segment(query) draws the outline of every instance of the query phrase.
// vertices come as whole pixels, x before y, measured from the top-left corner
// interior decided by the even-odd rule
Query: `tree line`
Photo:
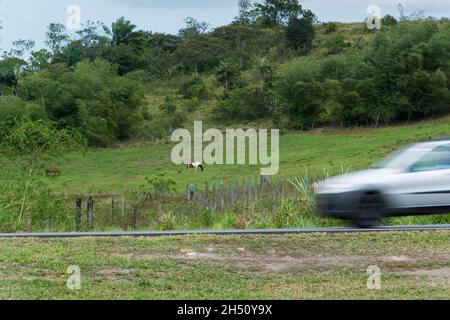
[[[109,26],[99,22],[88,22],[73,34],[69,34],[64,25],[55,23],[49,25],[44,49],[34,50],[35,44],[29,40],[17,40],[10,51],[4,53],[0,62],[0,139],[6,137],[10,129],[22,121],[46,121],[58,128],[76,128],[93,146],[104,146],[149,132],[151,138],[163,136],[186,121],[186,116],[206,101],[212,106],[211,115],[216,121],[224,122],[271,119],[275,126],[297,129],[308,129],[319,126],[334,126],[375,125],[437,116],[448,112],[450,101],[450,30],[448,21],[421,17],[409,18],[402,13],[400,21],[389,15],[381,19],[384,27],[379,31],[364,30],[361,22],[361,34],[377,32],[373,40],[349,45],[336,23],[320,23],[310,10],[305,10],[297,0],[266,0],[261,3],[239,0],[239,16],[230,24],[212,29],[207,23],[187,17],[185,26],[175,35],[140,30],[123,16]],[[149,112],[145,95],[149,84],[174,78],[179,85],[176,93],[169,92],[160,106],[161,116]],[[316,33],[321,27],[329,37],[321,44]],[[317,54],[316,46],[327,48],[324,54]],[[213,76],[215,84],[208,83],[204,78]],[[288,61],[292,61],[288,68],[282,66]]]

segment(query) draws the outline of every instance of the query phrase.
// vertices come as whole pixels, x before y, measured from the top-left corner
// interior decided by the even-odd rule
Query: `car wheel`
[[[376,226],[378,223],[378,219],[365,219],[359,218],[353,220],[353,225],[359,228],[364,229],[369,229]]]
[[[360,198],[358,205],[358,209],[355,217],[353,220],[354,225],[360,228],[370,228],[376,226],[379,222],[383,214],[385,207],[383,199],[381,195],[377,192],[365,192]]]

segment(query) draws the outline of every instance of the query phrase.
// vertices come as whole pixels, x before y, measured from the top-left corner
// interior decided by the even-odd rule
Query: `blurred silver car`
[[[315,184],[314,188],[317,196],[320,211],[328,216],[352,220],[357,227],[367,228],[373,226],[381,219],[385,217],[405,215],[430,214],[446,213],[450,212],[450,139],[446,140],[419,143],[398,151],[380,163],[367,170],[361,171],[332,178]]]

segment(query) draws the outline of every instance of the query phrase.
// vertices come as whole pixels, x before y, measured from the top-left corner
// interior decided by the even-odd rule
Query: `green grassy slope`
[[[183,190],[189,183],[200,183],[254,176],[259,174],[259,168],[255,166],[224,165],[208,166],[204,172],[187,171],[185,167],[172,164],[170,157],[173,144],[150,144],[149,145],[100,150],[91,150],[84,155],[78,154],[71,154],[51,165],[61,169],[63,175],[58,178],[44,178],[54,190],[65,193],[82,192],[105,192],[130,190],[143,182],[146,176],[151,176],[160,171],[166,172],[168,176],[175,180],[179,189]],[[333,130],[286,134],[281,137],[280,171],[279,178],[291,178],[304,175],[307,170],[309,175],[320,176],[324,170],[332,174],[340,173],[341,168],[355,170],[368,167],[395,149],[410,143],[440,137],[450,136],[450,118],[394,127],[373,129],[363,128],[348,130]],[[5,164],[0,175],[1,180],[13,179],[17,173],[13,164]]]

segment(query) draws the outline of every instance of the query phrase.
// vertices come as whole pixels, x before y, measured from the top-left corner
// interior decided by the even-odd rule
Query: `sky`
[[[75,5],[80,8],[80,19],[81,23],[88,21],[101,21],[109,25],[118,18],[123,16],[137,25],[139,29],[176,34],[179,29],[183,27],[185,17],[193,17],[198,20],[207,22],[213,27],[224,25],[231,22],[238,12],[237,0],[41,0],[37,1],[23,0],[0,0],[0,17],[2,29],[0,31],[0,48],[7,51],[11,46],[13,41],[19,39],[30,39],[35,40],[38,47],[42,47],[45,40],[46,27],[52,22],[58,22],[66,24],[70,15],[67,11],[69,7]],[[349,22],[362,21],[367,15],[367,8],[372,5],[377,5],[381,11],[381,15],[390,14],[398,17],[398,2],[402,2],[406,14],[419,10],[424,10],[427,16],[450,17],[450,0],[300,0],[304,8],[312,10],[318,17],[320,21],[334,21]]]

